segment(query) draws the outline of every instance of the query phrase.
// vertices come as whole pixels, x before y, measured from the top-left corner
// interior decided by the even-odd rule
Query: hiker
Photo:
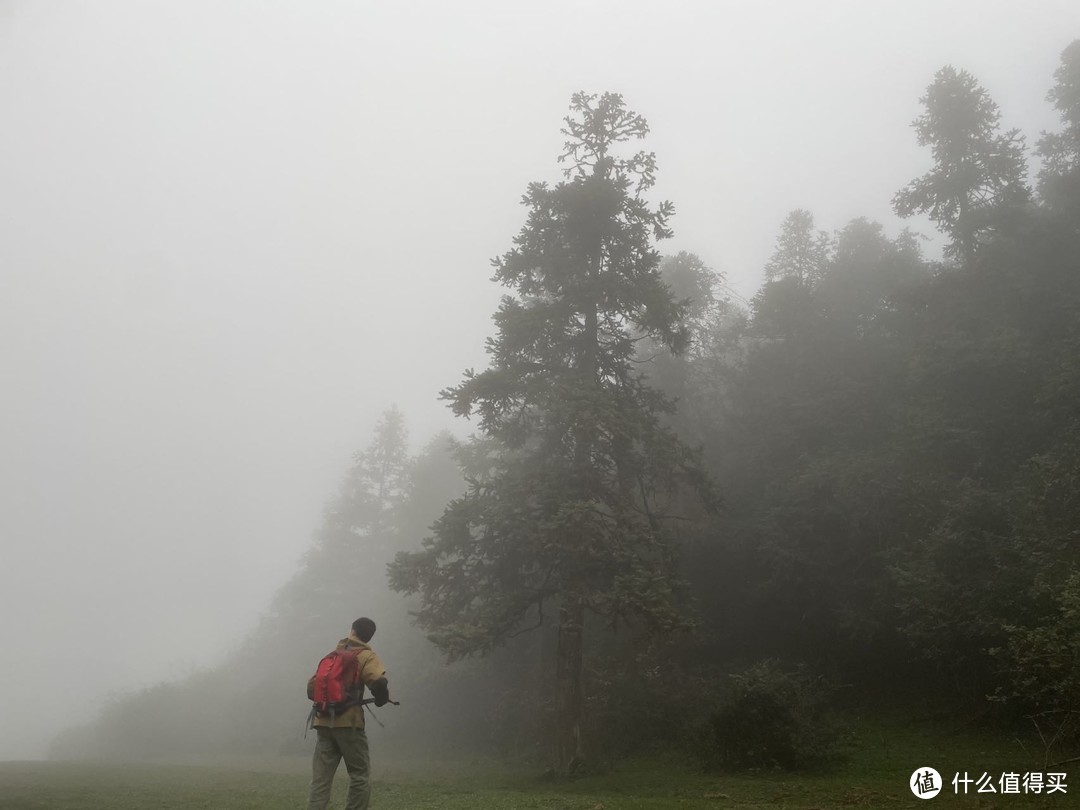
[[[360,703],[365,685],[370,690],[376,706],[381,706],[390,701],[384,666],[368,644],[376,630],[375,622],[364,616],[353,623],[348,637],[338,642],[336,650],[351,653],[355,650],[357,667],[354,671],[357,685],[351,692],[347,707],[326,713],[318,712],[314,715],[313,725],[318,736],[313,756],[311,785],[309,795],[309,810],[324,810],[330,798],[332,783],[340,761],[344,759],[350,781],[345,806],[346,810],[368,810],[370,794],[370,766],[368,744],[364,726],[364,706]],[[316,675],[308,681],[308,698],[314,700],[316,696]],[[320,661],[320,672],[325,665]]]

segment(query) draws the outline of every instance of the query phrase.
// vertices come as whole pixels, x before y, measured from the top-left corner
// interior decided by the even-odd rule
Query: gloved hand
[[[379,708],[390,701],[387,678],[383,677],[374,682],[369,685],[370,690],[375,702],[374,705]]]

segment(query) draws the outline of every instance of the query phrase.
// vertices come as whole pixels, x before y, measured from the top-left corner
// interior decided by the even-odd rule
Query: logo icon
[[[915,796],[920,799],[929,799],[935,797],[941,790],[943,786],[940,774],[935,769],[927,767],[919,767],[912,775],[909,780],[909,786]]]

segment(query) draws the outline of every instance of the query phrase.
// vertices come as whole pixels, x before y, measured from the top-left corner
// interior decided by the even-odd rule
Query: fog
[[[572,92],[614,90],[648,119],[660,169],[654,197],[676,203],[675,238],[659,246],[665,253],[692,250],[725,276],[733,296],[752,297],[786,212],[807,207],[827,230],[868,215],[895,233],[907,224],[929,235],[928,253],[942,247],[931,222],[898,220],[888,207],[892,194],[930,164],[909,127],[932,74],[945,63],[968,69],[994,94],[1006,127],[1021,126],[1031,141],[1058,121],[1044,98],[1062,50],[1080,29],[1074,2],[741,3],[441,3],[161,2],[36,3],[0,1],[0,585],[0,759],[40,758],[50,738],[94,717],[108,697],[212,666],[254,629],[274,593],[295,571],[354,452],[366,444],[379,414],[395,402],[404,413],[416,450],[441,428],[467,434],[436,396],[467,368],[486,365],[483,347],[501,291],[491,280],[490,258],[508,249],[524,218],[520,198],[530,180],[559,180],[560,125]],[[357,616],[344,605],[341,632]]]

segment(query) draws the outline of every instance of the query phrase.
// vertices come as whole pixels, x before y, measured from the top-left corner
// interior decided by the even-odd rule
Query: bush
[[[1044,585],[1048,607],[1046,613],[1026,625],[1005,625],[1006,645],[991,651],[998,659],[1003,682],[991,699],[1003,702],[1032,721],[1046,749],[1047,762],[1062,754],[1060,749],[1070,752],[1080,744],[1080,569],[1071,572],[1063,582]]]
[[[823,763],[834,758],[839,729],[827,710],[827,704],[835,688],[825,679],[810,675],[802,668],[787,670],[772,660],[759,663],[741,673],[731,675],[729,686],[720,698],[718,708],[710,714],[703,732],[702,758],[706,767],[726,769],[781,768],[795,769]]]

